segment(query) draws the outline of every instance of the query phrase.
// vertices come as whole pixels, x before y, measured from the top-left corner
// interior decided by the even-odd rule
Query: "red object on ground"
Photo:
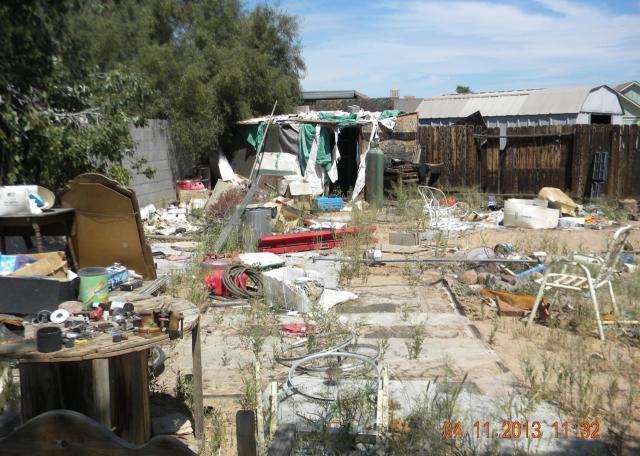
[[[307,334],[316,334],[320,331],[316,325],[307,325],[304,323],[284,323],[280,325],[280,333],[285,336],[303,336]]]
[[[370,226],[364,228],[350,227],[334,230],[319,230],[300,233],[277,235],[269,235],[260,237],[258,241],[258,252],[270,252],[278,254],[282,253],[323,249],[327,249],[332,248],[341,244],[343,235],[354,234],[360,231],[366,231],[373,232],[376,227]]]
[[[201,190],[205,188],[203,183],[201,181],[197,180],[177,180],[176,183],[176,190]]]
[[[204,279],[205,283],[211,292],[217,296],[234,297],[224,285],[222,277],[224,273],[224,269],[213,269]],[[236,285],[242,288],[246,289],[247,281],[247,277],[244,273],[237,277],[235,281]]]
[[[439,202],[441,206],[442,205],[448,207],[454,206],[457,202],[456,198],[452,197],[447,197],[449,198],[441,198]]]

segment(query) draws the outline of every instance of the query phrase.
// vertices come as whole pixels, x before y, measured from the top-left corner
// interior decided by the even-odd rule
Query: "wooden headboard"
[[[196,456],[186,445],[171,436],[156,436],[144,445],[134,445],[125,441],[97,422],[86,416],[72,410],[52,410],[36,416],[14,430],[7,436],[0,440],[0,453],[7,456],[11,455],[46,456],[74,456],[78,455],[101,456],[127,456],[131,455],[144,456]]]

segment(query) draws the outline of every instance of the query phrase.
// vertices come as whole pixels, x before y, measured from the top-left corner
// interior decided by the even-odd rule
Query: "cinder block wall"
[[[164,120],[149,119],[145,127],[130,127],[130,133],[135,144],[135,158],[142,156],[147,157],[149,165],[156,169],[155,175],[151,180],[142,175],[137,174],[129,168],[133,175],[132,186],[136,193],[140,207],[152,203],[158,207],[164,207],[175,200],[175,181],[191,171],[189,164],[180,163],[176,153],[176,149],[172,140],[168,123]]]

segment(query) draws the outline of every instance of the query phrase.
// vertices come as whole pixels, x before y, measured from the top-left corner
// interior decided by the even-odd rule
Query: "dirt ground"
[[[367,283],[355,281],[345,288],[359,295],[360,299],[336,307],[336,314],[359,326],[363,339],[375,344],[382,337],[388,338],[390,346],[385,362],[405,381],[424,381],[455,372],[459,377],[468,372],[479,393],[497,396],[516,389],[538,393],[553,401],[554,397],[540,387],[539,382],[561,383],[545,374],[552,362],[556,369],[568,369],[568,364],[589,370],[588,389],[580,400],[584,410],[590,410],[587,403],[598,393],[604,398],[598,405],[600,413],[589,417],[604,421],[616,412],[622,414],[631,397],[633,410],[622,424],[627,424],[624,444],[634,452],[640,435],[639,405],[636,393],[638,377],[628,370],[637,370],[640,350],[623,337],[616,336],[614,330],[608,331],[608,341],[600,342],[593,331],[578,334],[566,328],[548,327],[537,324],[527,329],[517,318],[497,316],[491,309],[481,309],[481,299],[471,293],[455,294],[453,303],[440,283],[441,279],[456,270],[432,267],[420,269],[417,277],[409,278],[405,266],[390,265],[370,268]],[[236,454],[235,419],[243,389],[241,367],[251,361],[252,355],[241,342],[240,332],[245,309],[211,308],[202,316],[205,404],[221,412],[224,438],[220,450],[212,454],[227,455]],[[604,252],[615,227],[602,230],[561,230],[485,229],[448,240],[450,250],[510,243],[522,254],[543,250],[554,256],[576,251]],[[168,392],[174,390],[176,373],[190,371],[189,343],[182,343],[171,352],[164,387]],[[281,341],[275,337],[267,340],[264,349],[263,388],[273,379],[283,385],[287,370],[273,361],[273,351]],[[408,363],[405,345],[410,337],[410,328],[423,320],[428,333],[423,358]],[[388,235],[390,231],[411,226],[396,219],[376,223],[376,246],[388,249]],[[557,387],[556,405],[575,400],[568,392]],[[640,250],[640,231],[634,231],[629,239],[634,250]],[[385,254],[385,258],[405,258],[406,254]],[[430,256],[430,250],[426,248],[415,256]],[[606,391],[616,396],[607,403]],[[610,429],[603,424],[603,433],[608,433]],[[214,429],[209,421],[209,436]]]
[[[483,341],[495,351],[505,365],[525,388],[532,388],[532,377],[540,381],[551,359],[564,368],[568,365],[573,365],[577,368],[588,374],[579,379],[588,384],[589,391],[584,394],[607,396],[607,392],[614,384],[618,388],[612,395],[616,397],[611,404],[608,397],[599,404],[599,409],[590,418],[602,420],[604,434],[612,438],[619,427],[625,427],[626,438],[623,444],[626,454],[639,454],[640,449],[640,399],[637,394],[640,380],[638,365],[640,359],[637,332],[631,342],[618,328],[607,328],[607,340],[602,342],[598,339],[594,321],[587,333],[579,333],[561,325],[551,324],[547,326],[536,323],[528,329],[521,319],[513,317],[500,317],[492,309],[482,313],[480,300],[476,297],[457,296],[460,304],[479,332]],[[510,242],[516,247],[525,246],[532,250],[556,249],[555,254],[570,252],[605,252],[608,241],[616,228],[609,228],[604,230],[585,230],[569,231],[555,230],[551,232],[524,230],[488,230],[456,240],[450,243],[466,248],[483,244],[491,246],[499,243]],[[628,241],[636,252],[640,247],[640,231],[633,231]],[[604,424],[606,419],[618,416],[618,422]],[[555,397],[560,402],[567,398]],[[637,308],[637,300],[632,304]],[[637,278],[626,278],[631,281]]]

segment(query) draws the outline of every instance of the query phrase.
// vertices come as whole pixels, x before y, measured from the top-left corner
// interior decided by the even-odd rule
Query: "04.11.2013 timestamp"
[[[468,436],[475,438],[522,439],[539,439],[545,436],[555,438],[577,438],[595,440],[600,439],[600,423],[598,419],[586,420],[576,422],[564,421],[554,421],[551,425],[542,423],[538,421],[524,421],[502,420],[501,424],[488,421],[474,421],[469,429],[459,420],[455,421],[447,420],[443,422],[441,430],[442,437],[446,439],[453,439]]]

